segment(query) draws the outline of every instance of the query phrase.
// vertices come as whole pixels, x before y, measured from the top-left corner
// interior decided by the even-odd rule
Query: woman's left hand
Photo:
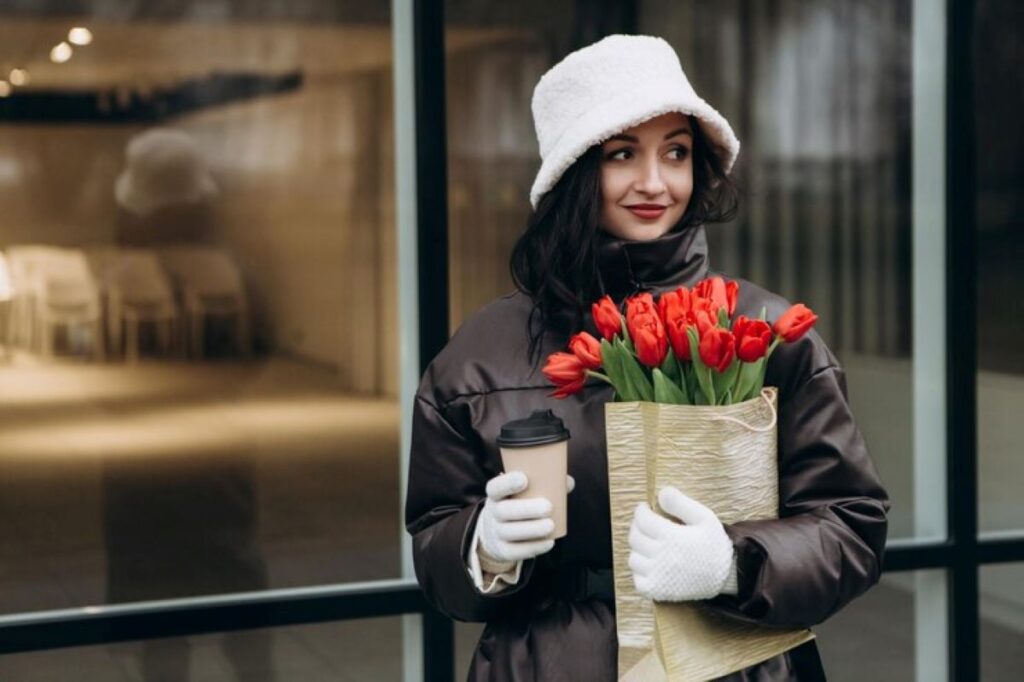
[[[661,509],[681,522],[676,522],[655,513],[645,502],[636,508],[629,538],[631,550],[629,564],[637,591],[654,601],[686,601],[712,598],[723,592],[736,594],[736,568],[734,547],[717,516],[709,509],[672,486],[660,489],[658,502]]]

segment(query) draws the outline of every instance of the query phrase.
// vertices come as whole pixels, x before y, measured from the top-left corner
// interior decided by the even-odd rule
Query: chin
[[[667,233],[671,228],[672,224],[667,222],[665,223],[657,222],[659,223],[644,223],[621,225],[617,226],[614,233],[622,238],[635,241],[647,241],[655,239]]]

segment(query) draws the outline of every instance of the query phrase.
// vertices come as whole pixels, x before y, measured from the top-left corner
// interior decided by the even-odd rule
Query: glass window
[[[944,664],[945,651],[939,646],[922,649],[915,612],[923,606],[919,601],[932,598],[927,592],[942,576],[937,570],[913,573],[886,574],[877,585],[824,623],[814,628],[827,678],[836,681],[942,679],[938,677],[923,675],[929,662],[923,658],[936,657]]]
[[[1,22],[0,187],[4,352],[0,383],[0,613],[392,577],[400,575],[399,406],[390,6],[332,2],[244,4],[182,1],[114,10],[110,3],[77,3],[80,15],[56,15],[38,4],[5,11]]]
[[[1019,491],[1024,472],[1020,443],[1024,433],[1019,416],[1024,395],[1024,279],[1019,263],[1024,262],[1024,233],[1020,228],[1021,188],[1024,177],[1024,140],[1016,122],[1024,104],[1020,88],[1005,88],[1005,82],[1020,82],[1019,45],[1024,26],[1024,14],[1012,3],[985,0],[975,5],[974,69],[977,185],[976,189],[977,249],[977,345],[978,358],[977,395],[979,491],[979,527],[984,531],[1024,530],[1024,506]]]
[[[1024,663],[1024,649],[1020,646],[1024,633],[1024,601],[1020,587],[1024,578],[1024,564],[1014,563],[982,566],[980,572],[981,657],[982,679],[988,682],[1007,682],[1018,679]]]

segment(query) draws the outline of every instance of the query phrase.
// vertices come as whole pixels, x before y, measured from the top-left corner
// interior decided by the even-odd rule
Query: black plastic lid
[[[502,426],[501,432],[496,441],[499,446],[506,447],[526,447],[563,441],[570,439],[570,434],[559,417],[553,414],[552,410],[535,410],[528,418],[510,421]]]

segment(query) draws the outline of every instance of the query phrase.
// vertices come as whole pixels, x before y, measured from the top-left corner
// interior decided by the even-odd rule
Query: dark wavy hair
[[[533,302],[526,329],[529,339],[528,359],[536,369],[541,340],[546,329],[567,337],[570,331],[582,328],[585,311],[599,296],[597,248],[598,221],[602,199],[600,177],[601,143],[592,146],[562,175],[554,187],[542,197],[528,219],[526,229],[513,247],[509,264],[511,275],[517,289],[529,296]],[[739,191],[733,179],[724,172],[721,158],[712,148],[697,119],[691,115],[693,172],[693,190],[686,210],[672,231],[702,224],[729,221],[736,215],[739,205]],[[556,320],[555,311],[567,309],[575,311],[573,323],[565,327],[565,317]]]

